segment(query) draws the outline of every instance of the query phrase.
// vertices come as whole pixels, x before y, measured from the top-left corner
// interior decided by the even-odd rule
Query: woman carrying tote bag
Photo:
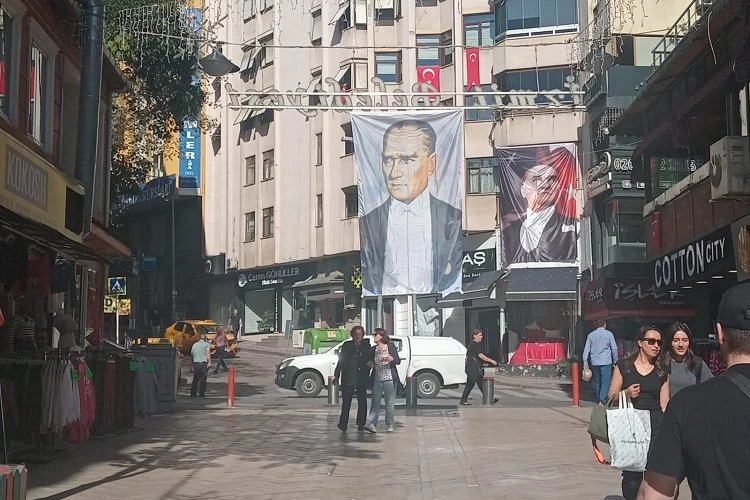
[[[651,443],[657,431],[661,418],[669,400],[669,380],[668,369],[663,366],[663,358],[659,357],[663,343],[662,333],[657,328],[650,326],[645,326],[640,329],[635,351],[626,358],[618,361],[614,370],[608,394],[610,398],[618,397],[622,390],[631,401],[633,408],[637,410],[649,410],[651,419]],[[622,495],[627,500],[635,500],[643,477],[643,472],[622,471]]]

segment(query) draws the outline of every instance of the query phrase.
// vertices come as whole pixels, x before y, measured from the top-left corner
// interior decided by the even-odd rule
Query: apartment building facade
[[[206,141],[203,202],[206,259],[225,257],[225,274],[206,276],[207,314],[223,322],[232,308],[243,312],[246,332],[295,330],[316,324],[349,326],[360,322],[370,329],[375,325],[375,300],[363,300],[358,286],[359,244],[357,179],[349,109],[323,109],[342,97],[329,94],[340,89],[354,96],[385,89],[391,96],[422,82],[436,84],[443,107],[464,107],[465,192],[463,197],[464,261],[464,296],[384,297],[385,327],[396,334],[447,335],[465,341],[466,332],[481,326],[488,334],[488,349],[506,361],[527,328],[536,326],[566,339],[575,326],[579,260],[504,265],[501,258],[500,168],[497,150],[518,147],[564,145],[574,152],[584,111],[570,62],[569,40],[579,32],[579,7],[575,0],[507,0],[490,5],[482,0],[447,1],[361,0],[285,2],[250,0],[212,7],[230,15],[216,37],[227,41],[221,52],[239,65],[241,72],[215,84],[211,112],[219,127]],[[279,104],[277,92],[317,90],[321,96],[301,96],[297,106],[288,98]],[[571,198],[580,204],[580,173],[577,166]],[[508,91],[526,91],[524,95],[496,95]],[[489,109],[496,101],[501,109]],[[474,94],[463,95],[468,86]]]

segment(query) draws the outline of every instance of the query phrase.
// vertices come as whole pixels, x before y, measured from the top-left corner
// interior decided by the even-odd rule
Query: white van
[[[407,377],[416,377],[418,397],[428,399],[435,398],[442,387],[453,387],[466,382],[465,367],[466,348],[456,339],[448,337],[432,337],[409,336],[390,338],[397,348],[402,362],[396,366],[401,383],[405,384]],[[329,377],[333,376],[338,360],[338,354],[343,341],[327,352],[320,354],[307,355],[285,359],[278,365],[276,373],[276,384],[281,387],[296,390],[301,397],[316,397],[328,383]],[[369,337],[364,340],[373,343]]]

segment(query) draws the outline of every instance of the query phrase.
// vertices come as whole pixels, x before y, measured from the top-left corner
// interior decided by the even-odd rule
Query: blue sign
[[[150,256],[144,255],[142,259],[142,263],[141,270],[145,272],[152,272],[156,271],[157,267],[157,258],[154,256]]]
[[[113,295],[118,296],[127,294],[126,283],[126,277],[109,277],[108,280],[108,295]]]
[[[157,198],[161,198],[165,200],[169,199],[175,193],[175,175],[169,175],[156,178],[144,184],[139,185],[139,191],[135,194],[123,197],[121,201],[121,205],[126,206],[132,206],[150,200]]]
[[[185,120],[183,124],[180,135],[179,150],[179,189],[200,189],[201,136],[197,121]]]

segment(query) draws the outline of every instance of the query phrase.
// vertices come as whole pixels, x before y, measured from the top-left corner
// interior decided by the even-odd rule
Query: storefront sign
[[[291,285],[296,282],[304,280],[312,276],[311,266],[301,264],[292,266],[284,266],[262,270],[250,270],[242,272],[238,275],[237,284],[240,288],[253,289],[267,287],[271,287],[284,284]]]
[[[664,256],[657,258],[654,263],[654,283],[657,289],[678,286],[686,282],[700,277],[713,271],[719,272],[724,270],[734,257],[730,226],[727,226]]]
[[[604,152],[600,157],[598,162],[587,171],[586,181],[587,183],[587,198],[591,199],[604,192],[614,189],[616,190],[645,189],[645,183],[638,182],[633,184],[630,180],[630,175],[633,169],[632,159],[627,156],[614,156],[609,152]],[[619,150],[616,154],[622,155],[629,154]]]
[[[464,253],[462,265],[462,277],[464,282],[470,282],[477,278],[484,272],[493,271],[497,270],[496,259],[496,248],[469,251]]]
[[[588,321],[619,317],[683,317],[692,316],[693,312],[686,302],[686,296],[680,291],[658,291],[650,279],[630,278],[608,278],[589,282],[586,286],[583,293],[583,316]]]
[[[84,196],[84,189],[82,185],[71,179],[24,145],[5,133],[0,131],[0,195],[0,205],[20,215],[55,229],[70,239],[80,243],[81,237],[65,227],[67,190],[69,189],[79,195]]]
[[[740,282],[750,279],[750,216],[746,216],[732,224],[732,231],[735,254],[735,259],[737,274],[737,281]]]
[[[179,185],[180,189],[200,189],[201,154],[201,136],[199,127],[197,121],[186,121],[183,123],[180,135],[179,150]]]
[[[175,191],[175,175],[170,175],[156,178],[146,183],[139,186],[139,193],[125,197],[121,201],[121,205],[126,206],[133,206],[156,198],[167,199],[173,195]]]
[[[104,298],[104,314],[115,314],[119,308],[119,316],[129,316],[131,312],[131,299],[120,298],[119,302],[115,296],[106,295]]]

